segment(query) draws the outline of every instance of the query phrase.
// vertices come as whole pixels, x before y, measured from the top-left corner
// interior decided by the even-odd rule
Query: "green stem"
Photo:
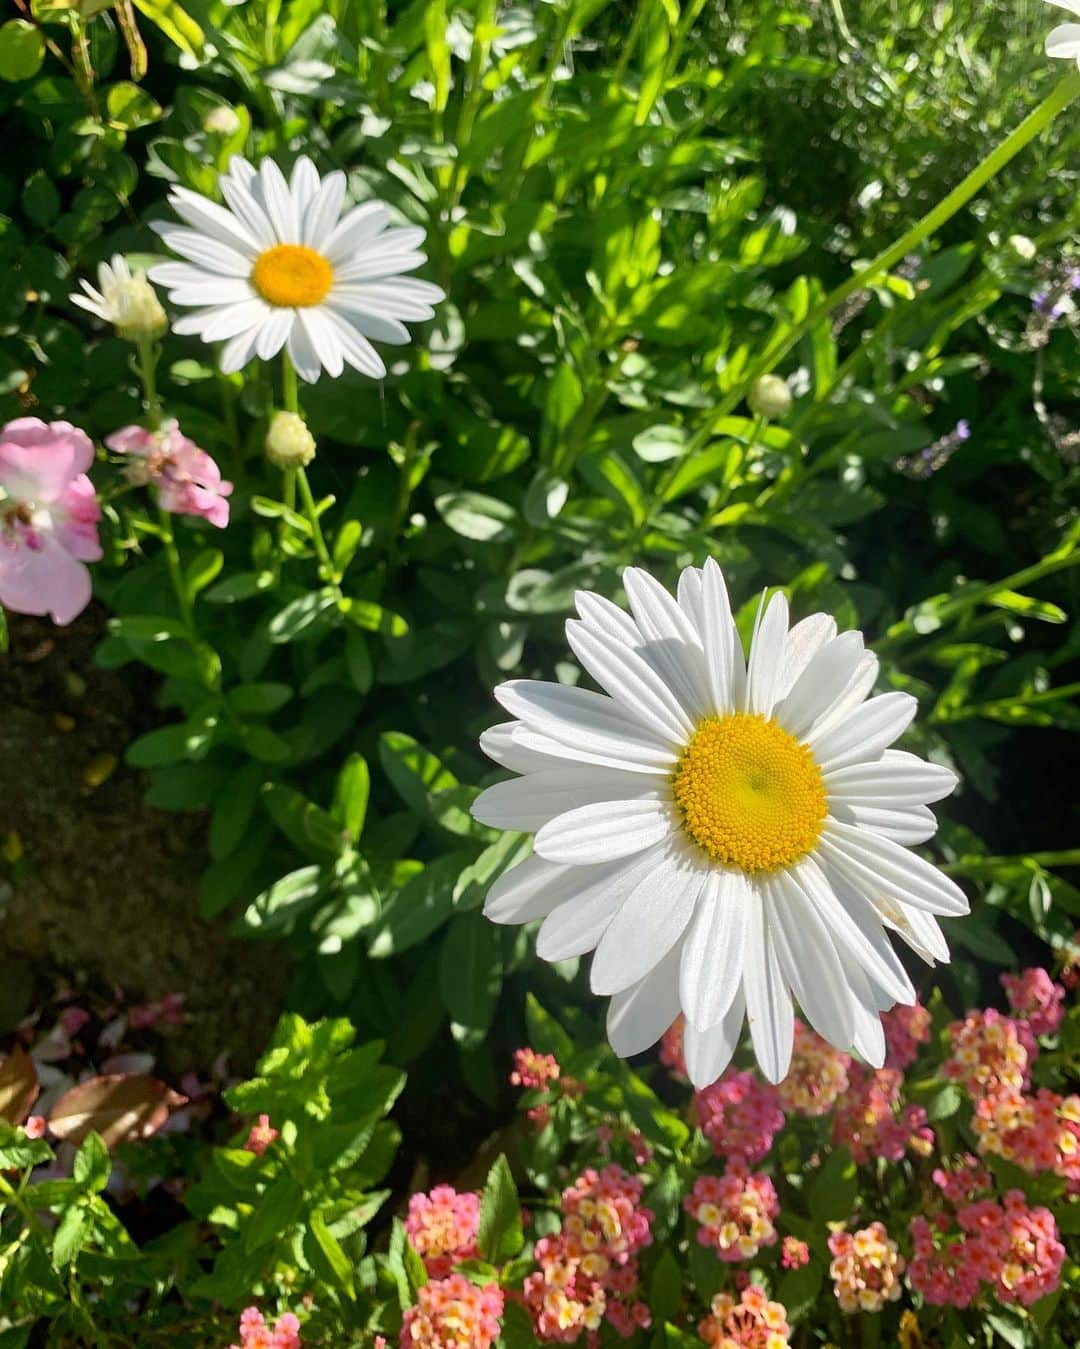
[[[144,337],[136,342],[138,370],[143,388],[145,406],[150,431],[156,431],[160,427],[162,420],[162,411],[156,384],[156,373],[157,357],[152,339]]]
[[[158,509],[158,517],[162,543],[171,582],[183,622],[194,638],[196,632],[193,610],[184,582],[179,553],[174,536],[171,515],[159,504]]]
[[[284,411],[300,416],[298,380],[295,369],[287,350],[282,351],[282,398]],[[296,468],[284,469],[283,497],[284,503],[290,511],[295,510],[296,492]]]
[[[1069,867],[1080,865],[1080,849],[1034,852],[1013,857],[1001,856],[970,858],[962,858],[954,862],[942,865],[940,869],[949,874],[958,874],[972,876],[983,874],[992,874],[1001,867],[1010,863],[1029,864],[1042,868]]]
[[[897,240],[828,294],[795,326],[774,336],[737,386],[715,412],[716,417],[728,415],[759,376],[769,372],[804,336],[855,292],[877,281],[897,263],[943,226],[1063,110],[1080,95],[1080,69],[1064,76],[1045,99],[954,189]]]
[[[308,478],[304,467],[299,467],[295,474],[304,511],[311,526],[316,554],[328,580],[333,580],[333,563],[323,535],[319,518]]]

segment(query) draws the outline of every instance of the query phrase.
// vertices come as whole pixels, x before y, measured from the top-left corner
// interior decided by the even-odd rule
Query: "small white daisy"
[[[553,962],[593,952],[592,991],[610,997],[608,1038],[622,1056],[639,1052],[657,1040],[681,1010],[686,1015],[685,1058],[694,1085],[705,1086],[725,1071],[747,1018],[756,1059],[770,1081],[783,1079],[791,1058],[795,1000],[818,1033],[880,1067],[886,1052],[879,1011],[915,1000],[915,991],[884,930],[890,927],[929,963],[949,957],[936,915],[960,915],[969,909],[961,889],[908,847],[926,841],[937,828],[928,804],[947,795],[957,782],[951,771],[890,747],[917,710],[915,698],[897,691],[869,697],[879,665],[856,631],[839,634],[832,618],[819,613],[789,628],[787,601],[778,593],[762,611],[745,661],[720,568],[714,561],[681,573],[676,600],[648,573],[631,567],[622,574],[631,614],[596,594],[581,592],[566,637],[579,662],[606,692],[524,679],[501,684],[494,695],[515,720],[485,731],[480,745],[494,761],[520,775],[482,791],[472,811],[487,826],[534,833],[534,855],[498,879],[487,896],[484,912],[499,924],[543,919],[536,946],[540,956]]]
[[[1065,23],[1057,26],[1048,34],[1045,43],[1046,54],[1053,58],[1068,59],[1075,60],[1080,69],[1080,23]],[[1047,2],[1080,17],[1080,0],[1047,0]]]
[[[80,281],[84,294],[72,293],[71,302],[114,326],[121,337],[134,341],[160,336],[167,328],[167,316],[144,271],[137,268],[133,274],[124,257],[116,253],[110,261],[99,263],[97,290],[85,279]]]
[[[347,179],[338,171],[321,178],[310,159],[299,158],[287,183],[276,163],[265,158],[258,169],[236,155],[219,181],[226,208],[186,188],[173,188],[168,201],[189,228],[166,223],[153,225],[167,245],[187,261],[154,266],[150,278],[166,286],[174,304],[196,308],[173,324],[176,332],[199,334],[205,342],[225,341],[219,364],[225,373],[241,369],[254,356],[266,361],[286,347],[299,376],[313,383],[323,369],[336,378],[347,364],[374,378],[382,378],[386,369],[370,340],[401,346],[410,340],[403,320],[428,320],[445,293],[433,284],[404,275],[425,263],[423,228],[388,228],[389,208],[380,201],[369,201],[342,215]]]

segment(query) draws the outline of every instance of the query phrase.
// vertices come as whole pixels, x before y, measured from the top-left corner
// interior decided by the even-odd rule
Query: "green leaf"
[[[81,1203],[67,1209],[63,1214],[54,1234],[52,1248],[52,1261],[55,1268],[61,1270],[70,1265],[85,1245],[90,1229],[90,1215]]]
[[[505,1155],[501,1153],[490,1170],[481,1197],[477,1241],[477,1246],[483,1258],[493,1264],[500,1265],[515,1256],[522,1248],[524,1240],[519,1196]]]
[[[355,1300],[355,1290],[353,1280],[352,1263],[338,1241],[330,1231],[321,1213],[313,1212],[308,1221],[309,1230],[317,1243],[335,1280],[345,1292],[350,1300]]]
[[[669,1321],[675,1319],[681,1302],[682,1276],[678,1261],[670,1247],[665,1247],[655,1265],[650,1283],[649,1306],[655,1320]]]
[[[276,1239],[284,1237],[297,1220],[302,1210],[305,1192],[291,1175],[283,1174],[270,1184],[263,1194],[252,1214],[243,1226],[243,1244],[246,1251],[251,1252]]]
[[[256,717],[269,716],[285,705],[293,697],[293,689],[289,684],[264,682],[237,685],[228,692],[225,699],[233,712],[240,717]]]
[[[377,632],[390,637],[403,637],[409,630],[409,625],[402,616],[371,601],[358,598],[350,598],[345,603],[344,613],[347,619],[361,629]]]
[[[435,506],[449,528],[466,538],[480,542],[506,542],[513,538],[513,527],[518,517],[513,507],[498,499],[475,492],[463,491],[448,493],[436,498]]]
[[[358,752],[348,756],[337,777],[332,813],[335,820],[345,831],[354,843],[358,841],[364,827],[370,794],[370,773],[366,760]]]
[[[858,1182],[855,1164],[847,1148],[840,1147],[832,1152],[809,1188],[808,1200],[811,1216],[819,1222],[846,1221],[850,1215],[858,1194]]]
[[[421,942],[446,921],[454,911],[454,885],[463,867],[470,861],[471,853],[456,850],[438,857],[393,894],[385,904],[378,927],[369,947],[369,956],[380,959],[400,952]]]
[[[176,0],[134,0],[136,8],[155,24],[181,51],[191,56],[198,56],[204,46],[204,36],[201,28]]]
[[[22,19],[12,19],[0,26],[0,79],[11,82],[30,79],[36,75],[43,64],[46,49],[44,35],[37,25]]]
[[[108,1181],[111,1170],[111,1163],[107,1146],[97,1131],[91,1131],[82,1142],[74,1159],[72,1176],[74,1180],[90,1192],[97,1193],[103,1190]]]
[[[394,1218],[387,1256],[387,1267],[395,1283],[401,1310],[405,1310],[415,1304],[417,1290],[427,1283],[427,1275],[422,1261],[409,1242],[404,1226],[399,1218]]]
[[[487,1031],[491,1024],[502,983],[502,962],[498,928],[478,911],[459,915],[451,924],[440,952],[440,985],[444,1004],[454,1024],[452,1028],[459,1038],[475,1038]]]
[[[47,228],[55,222],[60,214],[61,204],[60,195],[49,176],[42,170],[37,170],[27,179],[22,196],[22,207],[27,217],[36,225],[42,228]]]
[[[389,731],[382,734],[379,740],[379,758],[385,772],[410,810],[421,819],[431,818],[431,794],[459,786],[455,776],[442,765],[441,761],[412,738],[404,733]]]
[[[312,908],[322,894],[322,879],[320,866],[305,866],[288,874],[260,893],[246,910],[241,920],[242,929],[257,931],[260,936],[280,935],[291,931],[300,916]]]
[[[224,564],[224,556],[220,549],[210,548],[201,551],[194,557],[185,570],[185,587],[189,600],[194,600],[197,595],[214,581],[221,571]]]
[[[121,130],[130,131],[153,123],[163,116],[162,107],[142,88],[128,81],[121,81],[109,87],[106,103],[110,123]]]
[[[337,608],[337,594],[328,588],[301,596],[289,602],[272,617],[267,629],[270,642],[277,644],[291,643],[306,634],[309,638],[316,634],[315,624],[321,620],[326,621]]]

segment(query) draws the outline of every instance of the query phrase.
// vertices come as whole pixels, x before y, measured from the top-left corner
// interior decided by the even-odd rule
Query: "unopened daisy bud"
[[[240,126],[240,118],[234,109],[226,105],[219,105],[211,110],[204,119],[203,128],[206,133],[214,134],[229,135],[235,132]]]
[[[1032,261],[1037,253],[1036,245],[1029,237],[1019,234],[1014,234],[1008,237],[1008,246],[1018,258],[1026,262]]]
[[[306,467],[315,456],[316,442],[304,421],[298,414],[279,410],[273,416],[266,436],[265,447],[267,457],[273,465],[284,470]]]
[[[781,420],[787,415],[792,403],[792,396],[784,379],[775,375],[765,375],[756,380],[749,392],[747,401],[754,414],[772,421]]]
[[[168,326],[167,316],[154,289],[141,268],[131,272],[123,256],[117,254],[107,263],[100,263],[98,270],[98,289],[93,288],[85,279],[80,283],[85,293],[71,296],[72,302],[112,324],[121,338],[134,342],[156,339],[164,333]]]

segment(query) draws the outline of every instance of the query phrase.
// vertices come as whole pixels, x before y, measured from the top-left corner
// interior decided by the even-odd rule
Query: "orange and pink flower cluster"
[[[848,1073],[852,1063],[851,1055],[836,1049],[810,1028],[796,1019],[791,1063],[787,1076],[779,1083],[778,1092],[781,1103],[787,1112],[807,1117],[819,1117],[828,1114],[848,1086]]]
[[[416,1193],[410,1197],[405,1227],[410,1243],[423,1260],[430,1277],[440,1279],[449,1275],[457,1261],[479,1257],[476,1243],[480,1206],[479,1194],[472,1192],[459,1193],[450,1185],[438,1185],[428,1193]]]
[[[785,1308],[781,1303],[769,1300],[760,1286],[753,1284],[743,1289],[738,1300],[726,1292],[718,1293],[711,1301],[711,1314],[699,1324],[699,1334],[709,1349],[788,1349],[790,1332]]]
[[[712,1247],[721,1261],[730,1262],[754,1258],[762,1247],[774,1245],[778,1238],[773,1219],[779,1214],[779,1202],[771,1179],[763,1173],[753,1173],[741,1162],[732,1162],[721,1177],[703,1175],[698,1178],[690,1195],[684,1199],[684,1208],[698,1224],[697,1239],[700,1245]]]
[[[540,1268],[526,1279],[523,1293],[539,1339],[572,1344],[584,1334],[592,1345],[604,1320],[625,1338],[651,1323],[649,1309],[636,1297],[639,1283],[637,1253],[652,1242],[652,1211],[641,1205],[642,1180],[611,1164],[600,1171],[589,1168],[561,1195],[562,1231],[536,1242],[535,1257]]]
[[[494,1281],[479,1287],[461,1274],[456,1273],[442,1279],[430,1280],[418,1290],[416,1305],[405,1311],[400,1336],[400,1349],[489,1349],[499,1336],[504,1306],[503,1293]]]
[[[829,1238],[829,1249],[833,1256],[830,1268],[836,1298],[844,1313],[881,1312],[887,1303],[898,1299],[902,1293],[901,1277],[906,1266],[896,1242],[890,1237],[883,1223],[877,1221],[853,1233],[845,1231],[834,1232]]]
[[[731,1069],[713,1085],[695,1093],[691,1109],[692,1116],[709,1140],[717,1156],[752,1163],[761,1159],[770,1151],[775,1137],[786,1121],[776,1088],[749,1072]]]
[[[240,1320],[240,1346],[234,1345],[230,1349],[301,1349],[300,1320],[292,1313],[286,1313],[279,1318],[273,1328],[269,1326],[261,1312],[252,1305],[242,1313]]]

